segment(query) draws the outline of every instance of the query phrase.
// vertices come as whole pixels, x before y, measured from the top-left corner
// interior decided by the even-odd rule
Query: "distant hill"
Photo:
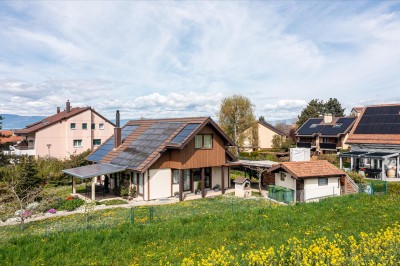
[[[2,121],[3,125],[2,128],[5,129],[19,129],[24,128],[28,125],[44,119],[47,116],[23,116],[8,114],[0,114],[4,119]]]

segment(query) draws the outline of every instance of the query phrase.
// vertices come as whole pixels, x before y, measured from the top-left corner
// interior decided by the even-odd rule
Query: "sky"
[[[256,117],[263,116],[269,121],[296,118],[310,100],[337,98],[349,114],[352,107],[383,103],[400,102],[400,1],[145,1],[0,1],[0,113],[24,115],[53,115],[58,105],[64,110],[66,100],[70,100],[73,107],[90,106],[108,118],[113,118],[117,109],[121,110],[121,119],[197,116],[209,116],[216,118],[222,98],[238,94],[248,97],[253,104]]]

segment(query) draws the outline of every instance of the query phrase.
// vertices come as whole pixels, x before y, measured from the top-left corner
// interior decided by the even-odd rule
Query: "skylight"
[[[338,123],[334,125],[333,124],[333,128],[338,128],[342,126],[342,123]]]
[[[314,124],[310,125],[310,128],[316,128],[317,126],[317,124]]]

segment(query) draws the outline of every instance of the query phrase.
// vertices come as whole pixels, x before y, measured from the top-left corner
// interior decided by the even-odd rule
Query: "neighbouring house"
[[[12,130],[0,130],[0,146],[3,148],[4,152],[9,153],[12,148],[12,146],[16,145],[20,142],[22,141],[22,137],[14,135],[14,131]]]
[[[326,114],[322,117],[318,118],[309,118],[296,132],[296,144],[298,148],[310,148],[312,153],[316,155],[321,154],[337,154],[338,151],[342,149],[349,149],[349,146],[346,141],[353,126],[356,120],[356,117],[334,117],[330,114]]]
[[[336,167],[325,160],[315,160],[317,161],[285,162],[284,162],[274,166],[267,171],[269,173],[275,174],[275,185],[279,188],[283,188],[289,193],[290,199],[286,202],[295,201],[307,201],[331,196],[335,196],[348,193],[353,193],[358,191],[357,185],[341,170]]]
[[[364,107],[355,107],[351,110],[350,115],[350,116],[354,117],[358,117],[362,112]]]
[[[96,191],[112,191],[117,195],[122,187],[126,187],[135,192],[136,196],[144,200],[152,200],[179,195],[181,201],[185,193],[193,193],[199,187],[203,198],[207,190],[219,185],[224,193],[229,186],[229,169],[227,163],[236,159],[227,151],[227,146],[235,145],[229,138],[210,117],[137,120],[129,121],[123,128],[119,128],[119,113],[117,113],[117,124],[114,135],[88,157],[86,159],[94,164],[81,167],[63,170],[63,172],[72,176],[74,185],[76,178],[91,180],[91,185],[87,187],[93,200],[96,195]]]
[[[288,137],[286,133],[282,131],[279,130],[270,124],[264,121],[258,121],[257,126],[257,134],[258,134],[256,138],[253,137],[252,133],[248,134],[245,133],[253,130],[251,128],[247,129],[244,134],[250,136],[244,139],[242,150],[246,152],[250,152],[254,150],[265,149],[269,149],[273,148],[273,143],[272,141],[275,135],[280,136],[280,137],[285,139]],[[253,143],[252,139],[257,139],[259,143]]]
[[[388,178],[399,177],[400,139],[400,104],[384,104],[365,107],[355,123],[346,142],[351,145],[351,152],[340,153],[340,167],[343,168],[343,158],[350,158],[350,170],[362,171],[367,177],[385,180]]]
[[[26,128],[15,131],[16,135],[23,137],[23,139],[15,148],[15,154],[20,155],[26,154],[38,157],[50,156],[61,159],[67,159],[72,155],[79,154],[89,149],[94,150],[113,134],[114,128],[114,124],[90,107],[71,107],[70,101],[67,101],[65,110],[61,111],[57,106],[57,113],[31,125],[26,126]]]

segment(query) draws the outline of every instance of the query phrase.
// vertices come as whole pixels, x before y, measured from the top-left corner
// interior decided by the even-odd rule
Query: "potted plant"
[[[200,195],[201,194],[201,190],[202,182],[200,181],[198,181],[197,188],[195,191],[195,195]]]
[[[219,184],[216,184],[213,188],[214,191],[216,192],[220,191],[221,187]]]

